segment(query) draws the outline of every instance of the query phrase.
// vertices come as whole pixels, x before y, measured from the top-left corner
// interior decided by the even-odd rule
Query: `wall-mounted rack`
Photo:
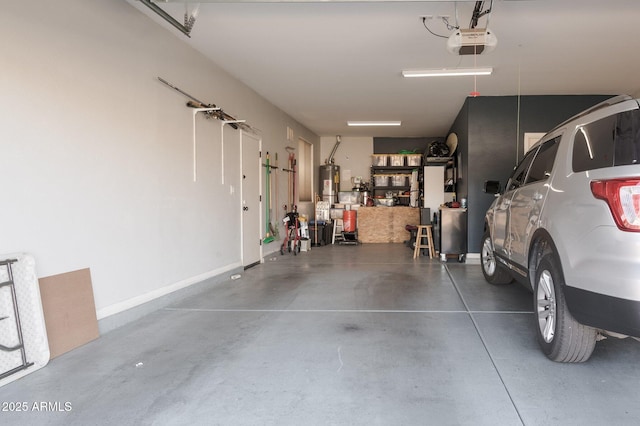
[[[157,77],[159,81],[190,99],[186,105],[192,109],[193,160],[193,181],[197,182],[197,153],[196,130],[196,115],[203,112],[207,118],[215,118],[221,121],[221,184],[225,184],[224,155],[224,126],[227,124],[235,129],[239,128],[244,131],[249,131],[257,135],[259,131],[246,124],[246,120],[239,120],[228,114],[214,104],[207,104],[194,97],[161,77]]]

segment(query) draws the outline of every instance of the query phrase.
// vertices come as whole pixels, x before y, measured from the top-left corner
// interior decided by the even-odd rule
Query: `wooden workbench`
[[[418,225],[420,222],[420,208],[415,208],[402,206],[388,207],[378,206],[380,207],[359,207],[357,215],[358,238],[361,243],[402,243],[410,238],[410,234],[405,229],[406,224]]]

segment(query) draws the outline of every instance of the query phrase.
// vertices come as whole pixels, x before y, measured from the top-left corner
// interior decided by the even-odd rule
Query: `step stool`
[[[421,249],[425,248],[429,250],[429,255],[430,259],[435,258],[435,252],[433,239],[432,232],[432,225],[417,225],[417,231],[413,259],[417,258],[419,254]],[[423,245],[423,238],[427,238],[427,243]]]
[[[344,240],[343,233],[343,219],[335,218],[337,219],[333,219],[333,225],[332,244],[335,244],[336,240],[340,242]]]

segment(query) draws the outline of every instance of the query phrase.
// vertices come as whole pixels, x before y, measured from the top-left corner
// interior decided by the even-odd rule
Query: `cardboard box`
[[[58,356],[93,340],[99,337],[99,333],[91,279],[90,270],[88,268],[52,276],[39,278],[39,284],[51,358]]]

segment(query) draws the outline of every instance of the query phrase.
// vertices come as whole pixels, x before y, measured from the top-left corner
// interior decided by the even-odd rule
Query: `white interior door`
[[[241,198],[242,224],[242,260],[243,266],[248,267],[261,262],[262,254],[262,248],[261,244],[262,234],[262,204],[260,200],[262,184],[261,173],[261,161],[260,157],[261,145],[261,139],[249,133],[243,132],[241,134],[242,165],[241,168]]]

